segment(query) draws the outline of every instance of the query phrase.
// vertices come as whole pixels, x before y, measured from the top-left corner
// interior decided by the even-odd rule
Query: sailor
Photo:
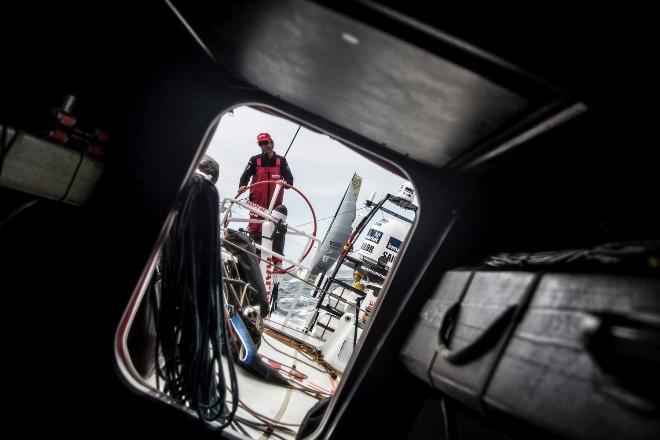
[[[270,134],[264,132],[257,135],[257,143],[263,153],[251,157],[245,169],[240,178],[238,194],[245,192],[248,181],[252,177],[251,184],[263,181],[277,181],[279,183],[293,184],[293,177],[285,157],[277,155],[274,151],[274,142]],[[253,203],[267,209],[271,199],[277,186],[275,182],[273,183],[258,185],[250,189],[249,200]],[[260,243],[261,223],[249,223],[248,229],[255,240]],[[284,190],[281,190],[273,206],[278,208],[282,203]],[[250,212],[250,218],[259,219],[260,217]]]

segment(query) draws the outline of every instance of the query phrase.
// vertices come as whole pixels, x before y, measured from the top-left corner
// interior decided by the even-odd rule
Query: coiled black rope
[[[213,428],[222,429],[231,423],[238,406],[238,386],[231,352],[222,286],[222,278],[220,262],[219,199],[215,185],[205,180],[195,178],[184,190],[178,205],[178,213],[171,230],[170,237],[163,248],[162,263],[161,298],[157,321],[156,358],[163,360],[155,362],[158,379],[164,382],[164,392],[183,404],[195,410],[203,421]],[[222,353],[226,354],[230,385],[226,387]],[[227,403],[226,389],[231,389],[231,404]]]

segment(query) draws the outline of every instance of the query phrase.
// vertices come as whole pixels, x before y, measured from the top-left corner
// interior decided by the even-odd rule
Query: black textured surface
[[[553,274],[543,277],[524,317],[507,346],[486,393],[487,404],[549,430],[573,438],[585,439],[596,438],[627,439],[659,438],[660,434],[660,395],[658,391],[656,374],[644,371],[644,357],[651,356],[656,359],[655,372],[660,361],[658,330],[660,323],[660,280],[646,277],[580,274]],[[627,317],[633,320],[655,320],[655,339],[645,343],[645,356],[631,354],[625,361],[625,370],[620,370],[617,375],[608,374],[607,367],[599,364],[587,344],[589,336],[604,313]],[[644,384],[644,389],[631,388],[625,384],[632,378]],[[617,360],[611,358],[610,366]]]

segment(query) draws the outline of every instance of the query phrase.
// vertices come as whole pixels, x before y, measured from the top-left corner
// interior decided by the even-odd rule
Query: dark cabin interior
[[[657,240],[660,236],[657,145],[652,116],[645,104],[657,102],[657,68],[651,66],[658,35],[647,14],[637,12],[563,9],[556,5],[541,11],[474,11],[431,13],[431,6],[283,1],[172,3],[207,47],[202,49],[166,2],[154,1],[138,5],[96,2],[3,5],[1,123],[40,135],[49,109],[69,93],[78,97],[77,113],[105,127],[112,140],[103,158],[104,170],[94,194],[82,208],[1,187],[0,217],[4,219],[26,201],[39,200],[0,226],[7,393],[9,429],[54,433],[214,438],[220,435],[173,409],[132,392],[118,375],[112,346],[117,325],[154,249],[178,194],[203,153],[205,137],[217,115],[244,103],[268,106],[345,142],[372,160],[411,178],[419,194],[421,213],[383,301],[329,410],[322,438],[445,438],[438,392],[408,372],[398,355],[421,310],[444,272],[499,252],[529,252],[589,247],[611,242]],[[453,401],[456,439],[555,437],[525,420],[503,416],[485,417]],[[361,36],[357,53],[338,38],[343,31]]]

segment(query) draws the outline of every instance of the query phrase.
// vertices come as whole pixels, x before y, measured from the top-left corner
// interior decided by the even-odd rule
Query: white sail
[[[319,250],[311,264],[310,275],[325,274],[330,267],[336,262],[343,247],[352,231],[351,225],[355,219],[357,200],[361,186],[362,179],[356,172],[352,178],[342,199],[331,224],[326,234]]]

